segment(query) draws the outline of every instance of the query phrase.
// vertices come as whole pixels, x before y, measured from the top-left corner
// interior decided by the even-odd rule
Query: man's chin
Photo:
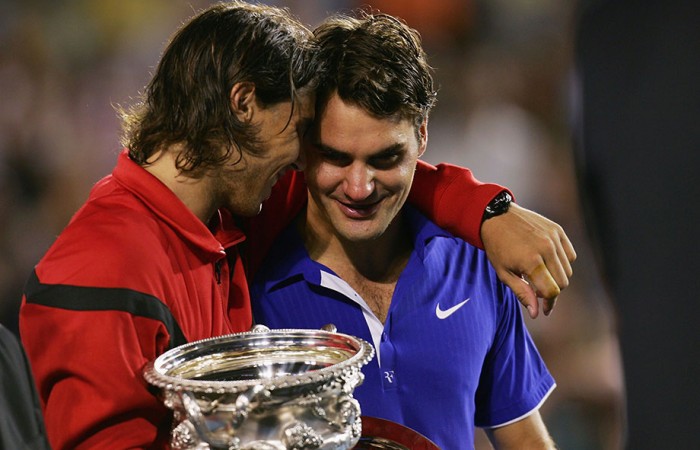
[[[384,230],[370,229],[372,230],[344,230],[343,232],[339,233],[345,242],[360,244],[366,242],[370,242],[375,240],[382,236]]]

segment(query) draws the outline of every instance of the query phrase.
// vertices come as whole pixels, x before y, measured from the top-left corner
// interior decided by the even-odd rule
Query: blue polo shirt
[[[373,344],[378,354],[363,370],[366,379],[353,393],[361,406],[362,414],[392,420],[418,431],[446,450],[473,448],[474,427],[498,427],[518,420],[537,410],[556,385],[546,368],[524,324],[520,305],[512,291],[499,281],[484,252],[441,229],[407,205],[402,211],[408,219],[414,235],[414,249],[406,267],[398,280],[385,323],[379,321],[364,301],[351,287],[328,268],[310,258],[294,226],[288,227],[280,236],[253,283],[251,291],[255,321],[273,328],[305,328],[318,329],[332,322],[340,332],[359,337]]]

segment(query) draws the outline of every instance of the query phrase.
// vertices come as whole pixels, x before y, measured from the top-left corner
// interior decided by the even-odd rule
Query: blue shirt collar
[[[269,292],[279,286],[288,284],[303,280],[316,285],[321,285],[321,270],[336,275],[330,269],[311,259],[297,230],[295,223],[292,223],[281,233],[258,273],[255,285],[262,285],[265,292]],[[434,237],[453,237],[450,233],[440,228],[412,206],[407,204],[403,207],[402,211],[414,237],[414,248],[413,253],[422,260],[424,256],[425,247]],[[275,262],[271,266],[270,262]]]

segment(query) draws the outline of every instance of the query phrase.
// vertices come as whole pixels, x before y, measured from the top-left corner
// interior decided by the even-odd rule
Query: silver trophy
[[[231,450],[352,449],[360,439],[362,429],[359,404],[351,394],[364,378],[361,369],[375,355],[372,346],[364,340],[336,332],[332,325],[320,330],[305,330],[295,329],[273,330],[257,325],[249,332],[229,335],[188,343],[166,352],[145,368],[144,376],[148,383],[158,388],[164,404],[175,413],[170,445],[177,450],[227,449]]]

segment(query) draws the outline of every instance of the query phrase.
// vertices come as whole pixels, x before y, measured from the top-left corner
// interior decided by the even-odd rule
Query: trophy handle
[[[214,447],[223,447],[227,448],[232,445],[231,441],[237,438],[226,439],[222,439],[212,432],[207,425],[205,416],[195,397],[191,392],[185,391],[179,391],[178,395],[190,421],[201,439]],[[239,394],[236,400],[231,424],[235,430],[242,425],[252,408],[252,400],[259,394],[266,389],[260,385],[256,385],[247,391]]]
[[[219,438],[210,431],[206,424],[204,415],[193,394],[185,391],[178,392],[181,402],[187,414],[188,419],[201,439],[205,442],[215,447],[222,447],[227,448],[230,443],[226,440]]]

